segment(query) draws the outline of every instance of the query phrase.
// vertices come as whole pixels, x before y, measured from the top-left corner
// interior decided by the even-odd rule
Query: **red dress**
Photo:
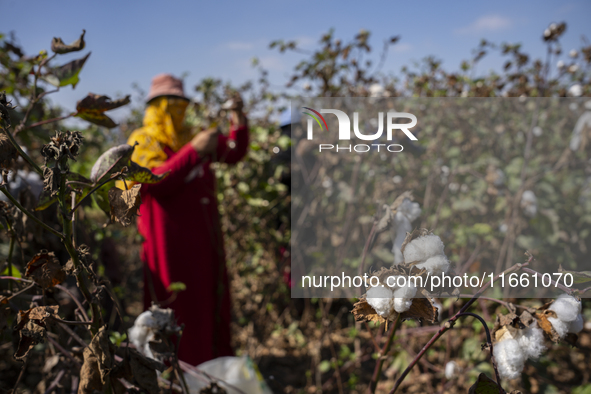
[[[210,167],[211,159],[200,157],[189,143],[176,152],[165,148],[168,158],[162,165],[152,169],[155,174],[171,171],[164,180],[156,184],[143,184],[141,190],[142,204],[139,212],[138,229],[145,239],[142,251],[142,260],[148,265],[144,271],[144,305],[146,309],[151,305],[151,291],[149,285],[151,280],[158,303],[167,300],[171,294],[166,290],[172,282],[182,282],[187,286],[169,306],[174,310],[178,323],[185,325],[179,349],[179,358],[193,365],[197,365],[210,359],[233,354],[230,342],[231,307],[228,274],[226,270],[224,248],[217,205],[216,178]],[[230,136],[219,135],[217,151],[214,160],[234,164],[244,157],[248,146],[248,132],[246,126],[230,130]]]

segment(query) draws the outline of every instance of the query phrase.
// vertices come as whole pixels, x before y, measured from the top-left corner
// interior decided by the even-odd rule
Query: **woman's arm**
[[[161,181],[154,184],[144,184],[142,187],[142,192],[149,193],[157,198],[164,197],[180,192],[182,188],[186,184],[185,180],[190,171],[203,159],[190,143],[187,144],[161,165],[151,170],[156,174],[170,173]]]
[[[249,143],[248,125],[246,121],[237,127],[233,126],[230,130],[229,137],[221,134],[218,137],[218,142],[216,152],[215,161],[234,164],[241,160],[245,155],[247,151]]]

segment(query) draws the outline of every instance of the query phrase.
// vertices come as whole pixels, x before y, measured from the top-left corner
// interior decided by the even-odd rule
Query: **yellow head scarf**
[[[144,167],[152,169],[162,164],[168,157],[164,150],[166,146],[176,152],[192,139],[190,128],[183,127],[183,123],[186,109],[189,101],[179,98],[164,96],[151,100],[146,109],[143,121],[143,127],[134,131],[130,136],[128,140],[128,144],[133,146],[137,141],[138,145],[135,147],[132,157],[132,161]],[[121,181],[117,181],[115,186],[125,191],[125,183]],[[133,186],[136,182],[127,182],[127,188]]]
[[[168,158],[164,150],[165,146],[176,152],[192,139],[190,129],[183,127],[183,122],[188,101],[180,98],[163,96],[153,100],[148,104],[143,121],[143,127],[133,132],[128,140],[128,144],[133,145],[137,142],[139,145],[135,147],[132,157],[133,161],[140,165],[151,169],[160,165]]]

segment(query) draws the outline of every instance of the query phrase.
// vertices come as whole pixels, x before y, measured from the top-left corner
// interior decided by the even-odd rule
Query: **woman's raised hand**
[[[214,128],[200,131],[190,142],[193,148],[202,156],[208,155],[214,153],[217,147],[218,137],[219,132],[217,128]]]

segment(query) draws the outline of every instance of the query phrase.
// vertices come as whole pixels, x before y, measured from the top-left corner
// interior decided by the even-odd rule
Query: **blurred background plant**
[[[270,386],[277,392],[364,392],[368,387],[378,355],[373,343],[383,345],[387,338],[382,327],[358,324],[350,313],[352,299],[290,299],[290,222],[289,163],[281,155],[291,149],[289,137],[276,124],[277,115],[289,105],[290,96],[371,97],[591,97],[591,44],[584,39],[581,47],[569,51],[569,61],[555,61],[564,50],[559,43],[567,25],[553,23],[540,35],[548,51],[530,55],[518,44],[498,44],[483,40],[458,70],[444,70],[439,60],[429,57],[396,73],[383,69],[383,60],[392,46],[400,43],[401,37],[386,38],[375,55],[370,32],[364,30],[347,42],[330,31],[321,37],[317,48],[307,52],[291,41],[274,41],[269,45],[281,52],[294,51],[303,58],[287,79],[286,88],[271,88],[267,73],[256,59],[252,61],[260,76],[254,81],[238,87],[214,78],[203,79],[194,89],[199,95],[185,120],[191,125],[202,128],[219,121],[220,107],[234,90],[242,93],[251,121],[251,147],[244,161],[232,168],[217,164],[218,192],[229,269],[232,279],[235,348],[254,359]],[[558,138],[570,140],[572,129],[530,136],[500,132],[495,136],[432,133],[434,137],[421,142],[419,150],[392,165],[393,181],[368,197],[368,215],[375,213],[376,201],[412,189],[423,210],[421,227],[445,229],[450,259],[460,265],[476,264],[483,258],[498,259],[503,267],[521,258],[520,250],[546,247],[566,265],[587,256],[591,207],[587,198],[580,198],[588,188],[588,149],[583,142],[562,161],[561,150],[553,149]],[[104,225],[109,220],[95,200],[78,211],[77,241],[88,245],[97,274],[110,279],[125,315],[119,321],[115,306],[106,299],[103,304],[105,320],[116,333],[111,340],[120,346],[125,330],[141,312],[142,265],[138,255],[141,240],[133,226]],[[25,122],[17,137],[36,162],[41,162],[40,149],[60,127],[59,119],[74,114],[51,104],[45,94],[54,89],[55,80],[31,71],[48,57],[46,53],[30,56],[16,44],[13,36],[0,37],[0,86],[17,107],[11,113],[13,126]],[[466,392],[481,371],[492,375],[487,352],[479,350],[485,334],[479,325],[462,325],[433,347],[402,385],[405,392]],[[508,386],[541,393],[590,391],[591,335],[588,326],[580,337],[578,350],[559,345],[536,363],[528,364],[521,380]],[[10,329],[15,323],[14,313],[3,323],[0,364],[1,390],[11,390],[24,370],[19,389],[45,392],[58,373],[52,357],[58,353],[49,343],[36,345],[25,367],[12,359],[16,334]],[[130,115],[115,128],[83,125],[84,146],[70,170],[86,176],[101,152],[124,141],[141,123],[143,108],[140,101],[132,103]],[[438,327],[408,321],[399,331],[390,352],[396,355],[384,364],[384,376],[376,390],[387,390]],[[41,249],[61,251],[63,247],[45,236],[32,222],[14,246],[11,264],[23,275],[25,264]],[[507,57],[503,69],[484,74],[476,73],[477,63],[494,50]],[[523,192],[532,189],[537,197],[537,214],[530,218],[520,212]],[[494,302],[479,300],[483,316],[492,328],[495,314],[506,307]],[[522,178],[523,152],[531,139],[538,138],[529,160],[526,184]],[[443,317],[450,317],[460,309],[455,300],[443,300]],[[44,221],[57,223],[55,206],[36,214]],[[557,217],[575,216],[575,228],[557,228]],[[10,238],[2,232],[2,262],[9,256]],[[463,373],[447,373],[447,364],[455,360]],[[473,166],[458,166],[460,155],[472,158]],[[485,223],[470,220],[475,210],[487,218]],[[463,217],[462,226],[448,226],[455,216]],[[524,305],[540,305],[541,300],[524,300]],[[328,195],[323,206],[336,209]],[[41,82],[35,91],[30,87],[33,78]],[[7,292],[9,283],[3,280],[0,285]],[[26,172],[30,171],[25,162],[18,165]],[[554,173],[545,171],[561,163]],[[67,298],[58,303],[67,308]],[[7,263],[0,268],[5,276]]]

